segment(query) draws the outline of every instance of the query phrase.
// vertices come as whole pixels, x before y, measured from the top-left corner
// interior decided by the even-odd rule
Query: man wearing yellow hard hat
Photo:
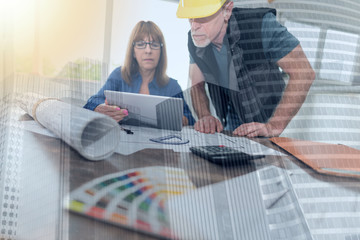
[[[198,116],[198,120],[194,127],[197,131],[208,133],[220,132],[224,129],[233,131],[236,135],[252,137],[261,136],[279,136],[300,108],[315,77],[315,73],[309,63],[297,39],[291,34],[276,19],[276,10],[268,8],[234,8],[234,2],[227,0],[180,0],[176,17],[189,19],[191,29],[188,34],[188,47],[190,55],[190,61],[189,76],[192,82],[191,95],[194,108]],[[212,115],[209,108],[209,99],[205,90],[205,82],[208,87],[209,94],[217,114],[217,118]],[[289,77],[289,81],[285,85],[279,66]]]

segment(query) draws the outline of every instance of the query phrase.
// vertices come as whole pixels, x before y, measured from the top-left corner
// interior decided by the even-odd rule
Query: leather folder
[[[355,149],[341,144],[332,144],[308,141],[294,139],[282,137],[274,137],[269,139],[277,145],[289,153],[315,170],[320,173],[340,176],[360,178],[360,150]]]

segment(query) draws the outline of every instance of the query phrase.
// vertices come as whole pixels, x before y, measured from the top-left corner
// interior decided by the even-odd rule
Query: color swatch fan
[[[134,169],[107,175],[88,182],[70,193],[70,201],[67,207],[70,211],[84,215],[117,225],[168,238],[174,237],[170,230],[170,226],[168,216],[164,207],[165,203],[170,196],[180,195],[195,188],[183,169],[164,167],[147,167]]]

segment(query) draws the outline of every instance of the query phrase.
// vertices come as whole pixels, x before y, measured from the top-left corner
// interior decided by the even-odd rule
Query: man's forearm
[[[278,65],[287,73],[289,74],[289,81],[284,92],[281,100],[272,117],[271,117],[267,123],[279,130],[282,131],[296,114],[299,110],[306,98],[308,92],[315,78],[315,73],[307,59],[299,43],[297,47],[286,56],[278,61]]]
[[[300,109],[307,96],[307,94],[311,86],[314,79],[314,75],[312,71],[307,74],[298,74],[302,76],[295,76],[296,79],[290,79],[288,84],[285,90],[281,100],[275,111],[273,115],[269,120],[269,123],[273,126],[280,129],[284,129]]]
[[[206,94],[205,89],[205,85],[202,81],[202,83],[200,83],[191,87],[191,92],[190,90],[192,101],[192,103],[195,111],[199,119],[203,118],[202,117],[211,115],[210,109],[209,106],[209,100]]]

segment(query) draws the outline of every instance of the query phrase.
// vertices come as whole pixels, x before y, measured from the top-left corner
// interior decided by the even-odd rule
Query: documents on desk
[[[256,155],[275,155],[282,156],[282,153],[258,143],[242,137],[231,137],[221,133],[209,134],[200,133],[189,127],[184,127],[180,133],[179,131],[163,130],[153,128],[123,125],[126,129],[130,129],[135,134],[128,134],[124,131],[120,131],[119,144],[115,152],[125,155],[128,155],[147,148],[158,149],[171,149],[177,152],[190,152],[189,147],[194,146],[217,145],[223,145],[238,149],[239,150],[246,153]],[[52,133],[52,132],[38,124],[36,121],[24,121],[22,124],[26,130],[52,137],[58,137]],[[149,139],[170,136],[179,136],[184,141],[189,143],[183,144],[162,144],[158,142],[151,141]]]
[[[185,127],[181,131],[135,126],[126,126],[126,128],[131,130],[134,134],[129,135],[122,130],[114,120],[107,116],[64,103],[56,99],[48,98],[34,94],[26,94],[18,97],[18,103],[22,109],[35,119],[37,123],[42,124],[45,128],[39,126],[33,122],[23,123],[24,128],[31,131],[52,137],[56,136],[62,139],[86,158],[92,160],[98,160],[107,158],[115,151],[120,154],[127,155],[146,148],[165,149],[171,149],[177,152],[190,152],[189,147],[194,146],[219,145],[223,145],[234,148],[249,154],[256,155],[282,155],[282,153],[245,138],[241,137],[231,137],[220,133],[210,134],[206,134],[195,131],[193,128]],[[181,144],[164,144],[149,140],[169,136],[178,136],[180,140]]]
[[[240,137],[231,137],[221,133],[209,134],[200,133],[189,127],[184,127],[181,132],[168,130],[162,130],[151,128],[132,126],[126,126],[126,128],[131,129],[135,134],[129,135],[124,132],[121,132],[120,143],[116,152],[125,155],[131,154],[146,148],[163,149],[171,149],[177,152],[190,152],[189,147],[194,146],[217,145],[225,145],[242,151],[249,154],[258,155],[276,155],[280,156],[284,154],[246,138]],[[168,136],[171,135],[176,135],[185,140],[189,140],[188,144],[163,144],[156,142],[150,141],[150,139],[155,138]]]

